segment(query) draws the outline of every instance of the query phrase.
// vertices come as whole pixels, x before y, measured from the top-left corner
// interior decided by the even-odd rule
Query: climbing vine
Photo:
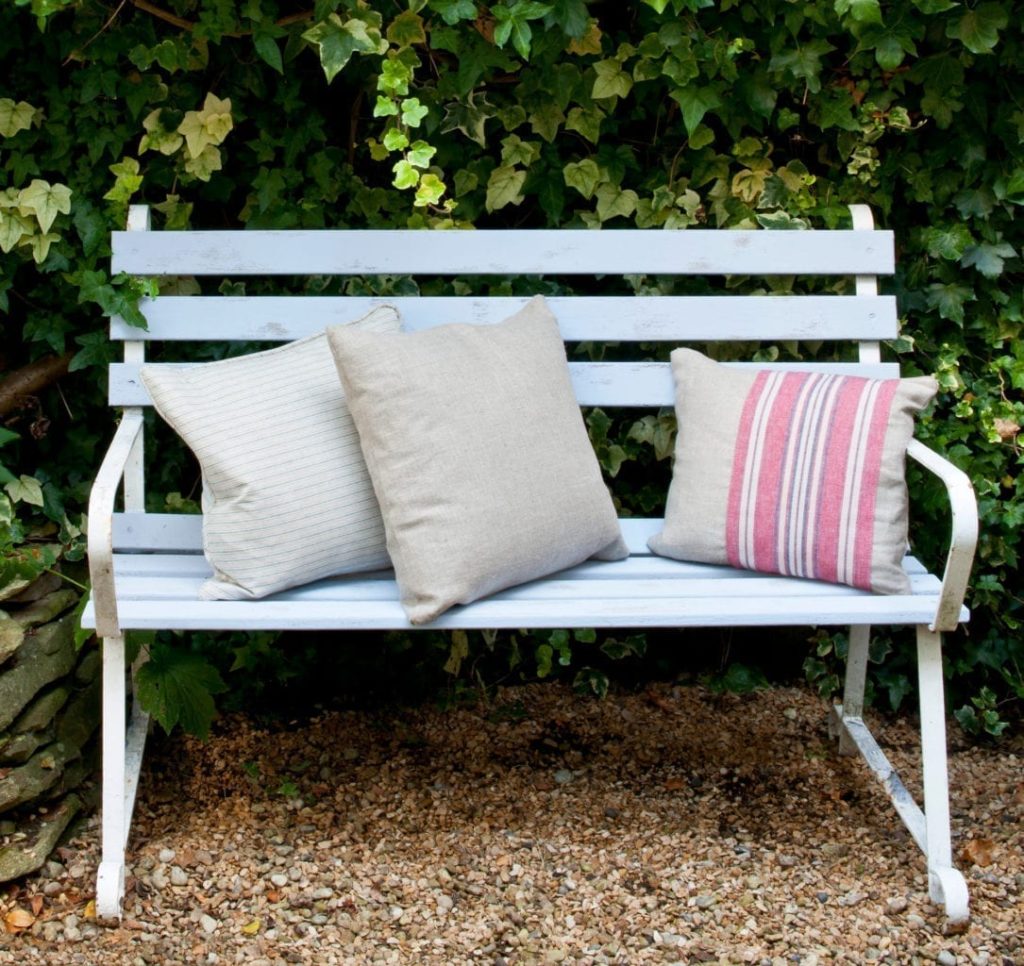
[[[1024,204],[1024,52],[1020,24],[1008,2],[836,0],[550,0],[387,0],[17,0],[0,7],[0,311],[4,312],[0,412],[5,499],[0,518],[19,521],[20,547],[41,527],[77,518],[110,425],[101,387],[111,352],[104,326],[112,313],[142,324],[135,302],[147,284],[110,275],[108,237],[134,201],[151,205],[157,227],[544,227],[641,228],[833,226],[842,222],[849,202],[867,202],[899,241],[897,293],[904,334],[884,350],[910,370],[937,374],[942,396],[919,435],[969,472],[979,493],[983,527],[971,597],[972,629],[953,640],[949,668],[963,727],[994,733],[1024,689],[1020,552],[1024,494],[1019,433],[1024,422],[1020,205]],[[671,449],[671,417],[590,413],[591,434],[624,513],[658,513]],[[915,475],[916,513],[929,519],[919,551],[935,566],[942,561],[943,497],[931,482]],[[545,638],[521,644],[543,670],[589,663],[587,640]],[[156,501],[193,499],[186,457],[169,456],[150,473]],[[906,648],[900,642],[872,679],[877,693],[897,704],[910,688]],[[411,279],[318,280],[319,291],[416,291]],[[818,640],[807,674],[830,687],[842,641]],[[441,639],[439,662],[465,668],[482,642]],[[752,346],[760,358],[833,351],[830,346]],[[630,291],[682,291],[674,278],[635,277]],[[459,293],[468,281],[431,281],[422,290]],[[763,283],[782,293],[793,283],[783,277]],[[525,279],[506,288],[526,292],[539,283]],[[196,290],[196,280],[177,279],[178,291]],[[616,347],[580,346],[595,357]]]

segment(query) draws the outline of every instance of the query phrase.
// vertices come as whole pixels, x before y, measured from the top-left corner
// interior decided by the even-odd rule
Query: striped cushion
[[[924,408],[937,390],[933,379],[877,380],[830,374],[728,369],[689,349],[672,352],[679,431],[664,530],[650,541],[652,551],[672,557],[837,582],[881,593],[905,593],[910,586],[901,564],[907,545],[908,508],[904,472],[905,451],[912,434],[914,414]]]
[[[203,584],[199,596],[204,599],[250,599],[331,575],[390,567],[382,519],[324,333],[274,349],[208,364],[142,367],[142,378],[157,409],[199,458],[203,476],[203,544],[215,576]],[[361,330],[381,333],[400,331],[398,312],[385,305],[349,324]]]

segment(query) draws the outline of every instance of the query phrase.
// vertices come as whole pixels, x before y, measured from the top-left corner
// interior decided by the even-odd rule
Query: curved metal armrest
[[[966,474],[946,459],[927,447],[917,439],[911,439],[906,454],[941,479],[946,487],[952,511],[952,534],[946,566],[943,576],[939,603],[934,622],[929,626],[932,631],[952,631],[958,626],[978,538],[978,507],[972,484]]]
[[[120,637],[113,570],[113,540],[112,529],[115,498],[128,461],[142,430],[144,417],[138,411],[125,414],[104,457],[90,494],[88,517],[88,552],[97,634],[102,637]]]

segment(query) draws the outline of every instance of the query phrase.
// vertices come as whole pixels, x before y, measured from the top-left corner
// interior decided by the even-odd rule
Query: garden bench
[[[848,276],[853,294],[568,296],[549,298],[565,341],[704,343],[715,342],[848,341],[852,361],[816,364],[849,374],[898,376],[898,365],[881,360],[880,341],[897,337],[896,299],[878,293],[876,277],[894,272],[893,233],[874,229],[868,208],[852,206],[853,230],[781,231],[768,230],[606,231],[566,230],[390,231],[149,231],[148,209],[132,207],[127,230],[113,235],[113,271],[137,275],[229,277],[334,275],[507,276],[693,275],[698,276]],[[967,921],[968,895],[964,877],[953,867],[945,734],[941,636],[969,617],[963,603],[976,540],[977,510],[970,483],[962,471],[914,440],[907,454],[945,483],[952,509],[952,541],[944,574],[934,577],[911,555],[905,561],[911,592],[886,597],[846,586],[665,559],[646,549],[661,521],[629,518],[620,521],[631,556],[618,562],[592,562],[443,613],[429,628],[503,628],[789,626],[849,628],[849,650],[843,699],[832,718],[842,753],[860,752],[926,858],[930,894],[954,923]],[[124,345],[124,358],[110,366],[109,401],[123,413],[99,472],[90,503],[89,549],[93,592],[82,621],[102,638],[104,665],[102,849],[97,888],[98,914],[120,916],[125,876],[125,852],[148,724],[137,703],[126,713],[130,675],[125,665],[124,632],[132,629],[196,631],[411,629],[389,573],[332,578],[256,600],[200,600],[196,590],[211,571],[202,554],[200,516],[147,512],[143,467],[144,410],[152,403],[138,375],[147,344],[206,341],[284,342],[306,336],[385,301],[396,305],[412,331],[452,320],[483,324],[499,321],[527,300],[514,297],[416,297],[168,295],[142,301],[149,328],[143,331],[114,318],[110,336]],[[916,627],[919,675],[924,809],[915,802],[865,725],[862,714],[871,625]],[[652,408],[673,406],[673,382],[668,362],[572,362],[572,381],[581,406]],[[123,509],[115,511],[116,494],[123,489]]]

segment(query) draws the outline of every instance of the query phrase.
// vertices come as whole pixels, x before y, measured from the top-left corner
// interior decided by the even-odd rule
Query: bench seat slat
[[[797,296],[585,296],[552,297],[547,300],[567,341],[676,341],[890,339],[898,334],[898,321],[894,296],[801,295]],[[117,318],[111,322],[111,337],[120,340],[209,341],[286,341],[313,335],[324,327],[357,318],[381,304],[392,304],[400,311],[407,330],[415,331],[446,323],[492,324],[508,317],[526,303],[526,297],[467,298],[430,296],[387,298],[295,296],[164,296],[139,303],[149,329],[138,329]]]
[[[596,231],[588,230],[483,230],[469,231],[347,230],[113,232],[112,273],[125,272],[140,275],[285,275],[434,274],[447,276],[471,274],[639,274],[820,275],[891,274],[895,268],[893,232],[840,230],[775,232],[752,230],[665,231],[661,230]]]
[[[583,406],[628,406],[651,407],[672,406],[674,402],[674,388],[669,362],[620,362],[590,363],[576,362],[569,365],[577,400]],[[139,376],[139,365],[131,363],[115,363],[110,366],[109,381],[109,403],[118,406],[143,406],[153,404]],[[859,364],[852,363],[729,363],[741,367],[809,371],[822,371],[879,378],[896,378],[900,374],[896,363]]]

